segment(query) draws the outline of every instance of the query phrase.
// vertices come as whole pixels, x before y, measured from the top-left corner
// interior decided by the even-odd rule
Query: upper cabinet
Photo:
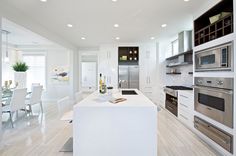
[[[102,73],[105,77],[106,76],[107,85],[116,88],[118,87],[118,62],[117,57],[118,59],[118,47],[116,46],[109,45],[105,45],[100,47],[100,51],[98,55],[99,56],[98,63],[98,73]]]
[[[222,0],[216,5],[204,14],[202,15],[194,21],[194,42],[195,46],[197,46],[210,41],[224,36],[233,33],[233,6],[233,0]]]

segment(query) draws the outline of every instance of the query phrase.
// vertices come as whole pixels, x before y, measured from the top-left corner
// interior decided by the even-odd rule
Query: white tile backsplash
[[[167,75],[166,73],[165,77],[164,82],[165,80],[165,85],[167,86],[171,85],[170,86],[174,85],[175,86],[189,86],[189,87],[193,85],[193,75],[188,73],[193,71],[193,67],[192,65],[188,65],[186,66],[181,66],[177,68],[176,68],[178,72],[182,72],[181,73],[180,75]],[[167,68],[166,71],[171,70]]]

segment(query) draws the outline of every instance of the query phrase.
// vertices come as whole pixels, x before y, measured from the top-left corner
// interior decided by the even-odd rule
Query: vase
[[[27,75],[26,72],[15,72],[14,75],[14,80],[16,84],[18,84],[17,88],[19,89],[26,88]]]

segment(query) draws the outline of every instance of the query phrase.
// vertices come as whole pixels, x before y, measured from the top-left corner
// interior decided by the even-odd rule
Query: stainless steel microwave
[[[227,70],[228,71],[232,71],[233,69],[233,43],[231,42],[219,46],[201,51],[196,52],[195,55],[195,70],[196,72],[203,71],[223,71]]]

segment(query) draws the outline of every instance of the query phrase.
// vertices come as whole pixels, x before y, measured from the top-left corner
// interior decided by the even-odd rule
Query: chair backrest
[[[75,97],[76,103],[80,102],[83,98],[83,92],[81,90],[80,92],[76,92],[75,95]]]
[[[21,89],[15,89],[13,92],[12,97],[10,103],[10,107],[11,111],[14,111],[19,110],[23,108],[25,108],[26,104],[25,106],[25,100],[27,93],[27,89],[25,88]]]
[[[41,101],[42,94],[43,88],[43,86],[32,86],[32,92],[30,98],[30,103],[31,105],[40,103]]]
[[[67,95],[67,97],[65,97],[57,101],[58,111],[59,109],[59,114],[61,117],[64,113],[72,110],[72,105],[70,101],[70,99]]]

